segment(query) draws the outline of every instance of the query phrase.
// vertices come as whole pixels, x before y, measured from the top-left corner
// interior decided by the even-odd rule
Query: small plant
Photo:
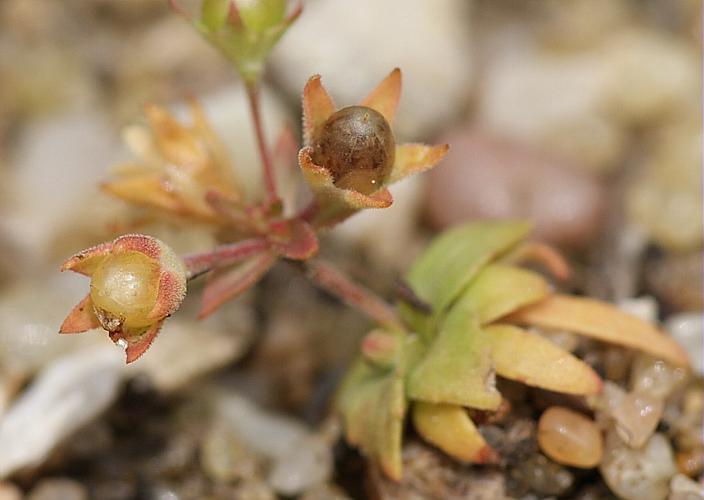
[[[208,123],[197,101],[190,101],[191,126],[182,125],[160,106],[148,105],[145,110],[150,129],[135,126],[126,132],[128,144],[140,158],[138,163],[117,167],[115,177],[101,185],[106,192],[133,203],[186,219],[198,220],[212,225],[214,231],[235,236],[209,252],[186,255],[178,258],[166,244],[146,235],[128,235],[83,251],[69,258],[61,268],[91,276],[91,292],[70,313],[59,330],[64,334],[81,332],[100,326],[107,330],[112,340],[126,348],[127,363],[137,360],[153,342],[165,318],[177,310],[185,294],[187,281],[206,273],[211,274],[202,296],[201,318],[255,284],[280,259],[303,261],[311,280],[382,322],[397,321],[389,306],[324,262],[312,259],[318,251],[317,233],[366,208],[387,208],[393,200],[386,186],[411,174],[433,167],[446,153],[448,145],[396,144],[391,128],[401,89],[401,71],[395,68],[359,105],[337,110],[317,75],[310,78],[303,91],[303,122],[304,144],[298,155],[300,168],[312,191],[312,199],[298,214],[286,217],[275,184],[274,163],[262,131],[258,97],[261,72],[266,55],[300,11],[300,5],[286,18],[283,0],[261,0],[236,3],[228,0],[205,0],[199,17],[191,17],[172,3],[201,33],[230,59],[245,84],[259,146],[266,194],[259,202],[248,204],[238,183],[224,147]]]
[[[401,443],[405,416],[409,412],[415,429],[426,440],[460,461],[472,463],[492,463],[498,458],[473,424],[467,409],[497,411],[503,402],[495,382],[496,375],[532,386],[575,395],[591,395],[601,391],[601,379],[587,364],[544,337],[520,326],[573,331],[594,339],[640,350],[681,366],[687,366],[687,357],[678,344],[652,326],[605,303],[585,298],[554,294],[542,275],[517,266],[523,261],[541,262],[558,278],[567,277],[568,266],[553,249],[537,243],[521,243],[530,226],[522,222],[498,222],[493,223],[474,223],[454,228],[437,238],[417,260],[407,275],[408,288],[397,310],[402,324],[373,330],[362,342],[362,355],[349,371],[339,391],[336,405],[344,418],[347,442],[357,447],[389,477],[397,480],[401,478]]]
[[[554,294],[544,276],[519,266],[529,260],[544,265],[558,280],[566,277],[569,269],[558,253],[543,244],[524,242],[530,225],[523,222],[474,223],[452,229],[435,240],[410,269],[396,309],[316,256],[319,233],[364,209],[389,207],[393,200],[387,187],[401,178],[434,167],[446,154],[448,145],[397,144],[391,128],[401,91],[401,70],[395,69],[358,104],[337,109],[317,74],[309,79],[303,90],[303,144],[297,162],[311,192],[309,203],[289,217],[275,183],[275,163],[262,131],[258,94],[266,55],[301,12],[300,4],[287,15],[285,0],[203,0],[199,16],[189,15],[174,0],[170,4],[231,61],[246,87],[261,160],[265,191],[263,198],[250,204],[237,181],[224,148],[196,102],[190,101],[191,125],[181,124],[162,108],[152,105],[145,107],[149,127],[130,128],[125,136],[140,161],[120,167],[102,187],[107,192],[126,201],[186,220],[197,220],[210,225],[222,242],[211,251],[178,256],[166,244],[147,235],[127,235],[75,254],[61,267],[91,277],[90,290],[62,323],[60,334],[77,333],[102,326],[112,341],[125,348],[127,363],[137,360],[148,349],[168,316],[180,307],[189,281],[209,272],[199,317],[206,316],[256,283],[280,259],[299,262],[311,281],[368,315],[377,325],[362,341],[362,353],[348,373],[337,395],[336,406],[343,417],[346,438],[393,480],[402,478],[401,449],[404,421],[408,414],[420,436],[462,462],[489,463],[498,459],[472,422],[467,409],[497,411],[503,399],[496,387],[496,375],[541,388],[577,395],[598,394],[602,380],[586,363],[524,326],[568,330],[602,341],[638,349],[679,365],[686,365],[686,356],[674,342],[650,325],[597,300]]]

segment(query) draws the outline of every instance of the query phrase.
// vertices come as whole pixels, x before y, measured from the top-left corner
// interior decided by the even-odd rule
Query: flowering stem
[[[262,252],[269,247],[269,242],[263,238],[254,238],[229,244],[222,245],[217,247],[212,251],[190,254],[182,257],[187,269],[187,278],[192,279],[216,267],[222,267],[230,265]]]
[[[273,172],[273,166],[269,151],[266,144],[262,126],[259,96],[259,89],[257,83],[247,83],[246,86],[249,105],[252,118],[255,130],[255,134],[262,164],[264,181],[267,196],[266,201],[267,206],[275,205],[278,200]]]
[[[320,260],[306,261],[307,276],[313,283],[322,289],[336,296],[341,300],[351,306],[356,308],[383,326],[398,329],[402,328],[402,323],[390,306],[373,292],[356,283],[330,264]]]

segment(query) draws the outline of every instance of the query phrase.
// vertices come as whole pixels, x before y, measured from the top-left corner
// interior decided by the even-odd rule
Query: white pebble
[[[610,433],[606,442],[606,448],[600,470],[604,479],[611,490],[622,499],[629,500],[663,500],[668,496],[670,478],[677,473],[670,442],[663,434],[655,433],[641,449],[632,449],[622,443],[619,437],[614,433]]]

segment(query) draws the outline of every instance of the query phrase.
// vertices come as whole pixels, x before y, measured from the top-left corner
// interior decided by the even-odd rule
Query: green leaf
[[[446,403],[482,409],[496,409],[499,405],[501,398],[495,387],[494,373],[491,363],[489,343],[475,316],[468,314],[462,309],[453,309],[430,346],[426,354],[409,373],[407,394],[410,399],[434,403]]]
[[[499,264],[489,264],[480,272],[452,309],[462,308],[469,314],[475,314],[482,325],[492,322],[522,307],[536,302],[546,297],[549,292],[548,284],[539,274],[509,265]]]
[[[371,461],[380,465],[385,474],[394,479],[400,480],[402,472],[401,457],[401,446],[403,423],[406,407],[402,374],[400,369],[382,370],[359,359],[345,378],[338,394],[337,407],[343,416],[345,427],[345,436],[348,443],[359,448],[362,453]]]
[[[530,226],[524,222],[512,221],[510,222],[489,222],[473,223],[453,228],[437,238],[416,261],[407,275],[407,281],[419,298],[429,304],[433,311],[431,315],[423,315],[404,303],[400,307],[400,315],[417,331],[428,336],[438,323],[440,318],[455,299],[463,292],[483,266],[515,245],[528,233]]]

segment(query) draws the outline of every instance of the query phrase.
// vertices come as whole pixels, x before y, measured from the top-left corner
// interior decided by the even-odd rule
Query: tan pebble
[[[537,437],[539,445],[542,451],[555,461],[561,464],[582,468],[591,468],[596,466],[600,461],[603,451],[603,438],[595,422],[583,415],[564,407],[551,407],[544,412],[539,420]]]

